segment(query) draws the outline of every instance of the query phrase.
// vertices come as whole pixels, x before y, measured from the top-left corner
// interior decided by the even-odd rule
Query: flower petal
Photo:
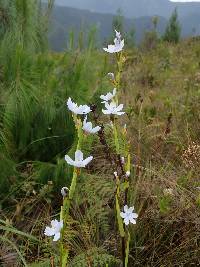
[[[78,149],[75,153],[75,162],[78,161],[83,161],[83,153],[79,150]]]
[[[128,206],[126,204],[124,207],[124,211],[126,214],[128,210]]]
[[[128,208],[127,212],[130,213],[132,213],[134,209],[134,206],[133,206],[129,208]]]
[[[92,130],[92,126],[93,126],[91,122],[87,122],[87,126],[88,130],[92,131],[90,130]]]
[[[133,218],[129,218],[129,219],[132,224],[136,224],[136,220]]]
[[[121,33],[116,30],[115,29],[116,37],[116,38],[121,39]]]
[[[116,112],[116,110],[113,114],[121,116],[122,115],[126,113],[124,112]]]
[[[61,235],[60,232],[57,232],[54,236],[53,241],[58,241],[59,240]]]
[[[135,219],[138,218],[138,214],[136,213],[132,213],[132,217]]]
[[[102,109],[103,114],[107,115],[111,114],[110,110],[104,110]]]
[[[60,224],[59,223],[56,219],[51,221],[51,226],[54,228],[58,228],[56,227]]]
[[[67,103],[68,109],[73,112],[74,112],[77,107],[77,104],[73,102],[72,101],[70,97],[69,96]]]
[[[65,160],[69,165],[73,165],[74,167],[74,161],[67,155],[65,155]]]
[[[129,223],[129,218],[125,217],[124,221],[125,225],[128,225]]]
[[[122,212],[120,212],[120,216],[123,218],[126,218],[126,213]]]
[[[105,108],[108,110],[110,110],[110,107],[112,103],[110,104],[107,102],[105,102]]]
[[[44,231],[44,233],[46,236],[50,236],[49,237],[54,235],[55,233],[54,229],[47,226]]]
[[[116,111],[121,111],[123,108],[123,104],[120,104],[117,108],[116,106]]]
[[[82,162],[84,166],[84,167],[90,163],[88,162],[91,162],[93,158],[93,156],[91,156],[89,157],[82,161]]]
[[[101,127],[99,126],[97,126],[93,128],[93,133],[95,133],[99,131],[100,131]]]

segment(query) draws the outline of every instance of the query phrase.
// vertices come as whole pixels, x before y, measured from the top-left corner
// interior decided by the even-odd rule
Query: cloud
[[[171,2],[181,2],[186,3],[189,2],[187,3],[192,2],[200,2],[200,0],[168,0]]]

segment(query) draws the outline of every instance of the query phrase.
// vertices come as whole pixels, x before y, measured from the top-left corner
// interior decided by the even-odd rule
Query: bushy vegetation
[[[181,33],[181,28],[178,20],[178,16],[177,9],[175,9],[170,18],[164,34],[163,39],[166,41],[174,43],[178,43],[180,39]]]
[[[89,44],[87,48],[77,47],[60,54],[48,51],[46,33],[52,2],[41,12],[39,1],[0,1],[2,13],[0,52],[0,207],[0,258],[3,266],[25,266],[36,267],[56,266],[59,259],[58,247],[43,235],[44,228],[54,216],[58,216],[62,202],[61,187],[70,185],[72,176],[72,168],[67,165],[63,155],[74,153],[77,138],[72,118],[66,107],[66,101],[69,96],[79,103],[96,104],[97,110],[101,110],[100,95],[113,89],[108,80],[107,73],[113,70],[114,58],[109,57]],[[131,164],[132,172],[129,197],[130,203],[135,203],[135,208],[139,216],[136,226],[130,227],[131,237],[129,259],[129,266],[199,266],[199,241],[200,237],[199,224],[200,192],[199,167],[200,157],[199,130],[200,114],[199,110],[200,90],[200,51],[198,39],[189,39],[176,44],[165,43],[161,40],[156,40],[156,44],[151,50],[132,48],[125,52],[125,68],[122,73],[120,102],[125,103],[126,113],[122,126],[126,123],[130,142],[132,160]],[[66,244],[70,249],[69,266],[121,266],[121,257],[120,240],[113,212],[115,188],[111,163],[104,156],[104,147],[97,137],[88,138],[83,148],[84,152],[92,151],[95,160],[81,174],[72,204],[68,223]],[[109,126],[105,131],[109,147],[114,147]]]

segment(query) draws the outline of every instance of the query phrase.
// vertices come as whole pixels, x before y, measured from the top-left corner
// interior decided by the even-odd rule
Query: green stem
[[[129,266],[128,265],[129,251],[130,238],[130,234],[128,230],[128,235],[126,247],[126,251],[125,256],[126,254],[125,259],[125,267]]]
[[[115,121],[115,119],[113,119],[113,131],[115,146],[117,155],[121,154],[120,153],[120,145],[119,144],[118,133]]]
[[[73,175],[69,191],[69,196],[64,198],[63,199],[63,206],[61,206],[60,219],[63,220],[63,228],[61,233],[60,246],[60,266],[62,267],[66,267],[68,259],[69,251],[68,249],[64,248],[64,244],[63,243],[64,239],[64,235],[66,227],[69,214],[70,205],[74,195],[76,188],[77,182],[77,178],[80,173],[80,169],[74,167]],[[73,117],[76,127],[77,131],[78,139],[76,150],[76,151],[81,149],[82,140],[83,138],[82,123],[80,119],[78,119],[76,115],[73,115]]]
[[[122,219],[120,215],[120,207],[119,203],[120,193],[120,182],[119,177],[116,177],[117,180],[116,181],[117,187],[115,199],[116,201],[116,207],[118,226],[121,238],[121,255],[122,259],[123,267],[125,267],[126,258],[125,249],[126,251],[125,242],[125,228]],[[115,82],[117,89],[117,91],[120,86],[121,78],[121,74],[123,62],[123,57],[122,53],[116,55],[117,59],[117,63],[118,73],[117,71]],[[117,128],[115,118],[113,120],[113,131],[115,146],[116,152],[119,157],[119,160],[121,160],[120,153],[120,147]],[[118,104],[118,94],[116,94],[114,101]],[[125,191],[125,197],[127,200],[127,194],[128,189],[126,190]]]

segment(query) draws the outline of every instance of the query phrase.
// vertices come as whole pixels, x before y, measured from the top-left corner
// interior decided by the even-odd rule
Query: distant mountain
[[[200,16],[200,3],[174,3],[167,0],[100,0],[102,1],[96,0],[56,0],[55,3],[56,5],[60,5],[82,9],[86,9],[94,12],[101,13],[110,13],[114,14],[118,8],[122,9],[125,16],[131,18],[136,17],[157,15],[162,16],[168,18],[176,6],[178,8],[178,12],[180,17],[187,16],[194,13],[198,13]]]
[[[98,39],[101,46],[102,42],[110,37],[112,33],[112,25],[113,15],[111,14],[94,13],[94,12],[72,8],[67,7],[55,6],[52,13],[51,23],[49,37],[51,47],[55,50],[60,51],[66,49],[69,41],[69,31],[73,29],[77,37],[77,33],[82,27],[86,31],[94,25],[98,28]],[[134,24],[135,32],[135,40],[138,44],[142,39],[144,35],[144,32],[152,29],[152,17],[148,16],[138,17],[134,19],[124,18],[124,28],[127,33],[131,28]],[[198,13],[199,12],[180,17],[180,22],[182,26],[182,36],[200,35],[200,22]],[[167,19],[163,17],[159,17],[158,28],[158,32],[162,34],[164,31],[167,23]],[[113,0],[105,0],[109,2]],[[147,0],[152,1],[154,0]],[[159,0],[164,1],[166,0]]]
[[[59,51],[67,48],[68,39],[70,30],[73,29],[76,34],[83,28],[87,32],[92,26],[96,25],[98,30],[98,34],[97,38],[101,44],[103,40],[107,39],[111,36],[112,32],[112,28],[113,14],[105,14],[95,13],[90,11],[71,8],[65,7],[55,6],[53,10],[51,21],[50,32],[49,36],[51,47],[56,50]],[[140,42],[143,37],[145,31],[152,29],[152,17],[139,17],[141,18],[131,19],[124,18],[124,28],[127,33],[134,25],[135,33],[135,40],[137,43]],[[158,32],[164,33],[163,32],[166,26],[167,21],[164,17],[159,17]]]
[[[199,14],[194,12],[188,15],[181,18],[180,17],[180,22],[182,26],[182,31],[183,31],[182,35],[185,37],[186,36],[196,35],[200,35],[200,16]]]

